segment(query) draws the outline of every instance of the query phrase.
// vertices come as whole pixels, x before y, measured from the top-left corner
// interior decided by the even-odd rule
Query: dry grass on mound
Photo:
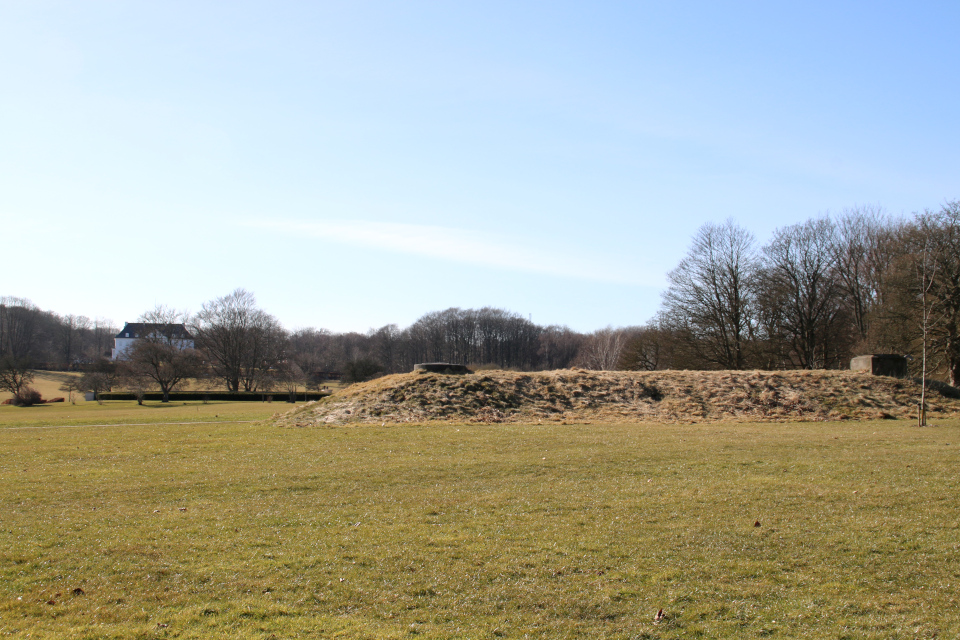
[[[627,372],[560,370],[530,373],[491,371],[459,376],[424,373],[395,374],[350,387],[330,397],[282,415],[277,422],[282,426],[307,426],[322,424],[431,422],[533,423],[538,422],[667,422],[782,421],[844,419],[909,418],[915,416],[921,385],[911,381],[846,371],[683,371]],[[930,416],[960,414],[960,391],[942,385],[928,392]]]

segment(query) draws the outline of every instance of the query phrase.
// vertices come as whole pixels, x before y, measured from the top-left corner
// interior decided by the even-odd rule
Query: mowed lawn
[[[960,421],[944,421],[923,430],[901,421],[862,423],[674,425],[426,425],[342,428],[281,429],[265,424],[242,424],[0,429],[0,636],[59,638],[409,638],[950,638],[960,636]]]
[[[142,424],[147,425],[167,425],[174,423],[251,422],[267,419],[275,414],[287,411],[304,403],[290,404],[283,402],[242,402],[208,401],[173,402],[145,401],[142,406],[133,401],[104,401],[101,405],[94,401],[77,401],[74,405],[68,402],[40,405],[29,407],[0,406],[0,434],[5,429],[58,428],[65,427]]]

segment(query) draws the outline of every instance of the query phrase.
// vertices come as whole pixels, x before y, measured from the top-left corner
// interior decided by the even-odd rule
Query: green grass
[[[281,401],[272,403],[212,401],[205,403],[199,401],[163,403],[159,401],[145,401],[142,406],[133,401],[104,401],[102,405],[91,401],[72,404],[66,402],[25,407],[16,407],[9,405],[0,405],[0,431],[6,428],[29,428],[94,425],[152,424],[182,422],[238,422],[263,420],[277,413],[290,410],[294,406]]]
[[[960,635],[957,587],[960,580],[960,422],[952,420],[921,430],[903,422],[704,425],[446,425],[285,430],[263,424],[0,430],[0,636],[79,638],[326,637],[361,638],[946,638]],[[662,607],[667,618],[654,625],[654,615]]]

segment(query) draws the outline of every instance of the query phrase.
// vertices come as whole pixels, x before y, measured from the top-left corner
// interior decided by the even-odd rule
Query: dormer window
[[[125,333],[124,336],[124,337],[129,338],[129,333]]]

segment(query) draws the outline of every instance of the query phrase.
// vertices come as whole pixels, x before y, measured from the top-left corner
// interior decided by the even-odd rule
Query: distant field
[[[59,387],[70,378],[78,377],[82,374],[75,372],[60,372],[36,371],[34,380],[29,385],[39,391],[44,399],[59,397],[67,398],[67,393],[59,390]],[[0,401],[8,399],[12,397],[11,393],[4,391],[0,391]],[[83,393],[79,394],[79,402],[83,402]],[[74,399],[77,400],[77,394],[74,394]]]
[[[28,385],[37,389],[45,400],[58,397],[69,398],[67,393],[58,389],[69,379],[81,376],[80,372],[66,372],[34,371],[34,381]],[[191,390],[222,389],[208,380],[188,380],[181,386],[182,390]],[[83,393],[73,393],[73,401],[77,407],[82,407],[86,404]],[[335,391],[342,387],[339,382],[330,382],[323,385]],[[8,392],[0,392],[0,402],[13,396]],[[0,424],[3,424],[4,416],[0,413]],[[282,408],[286,405],[282,402],[278,405]],[[265,413],[271,414],[273,412],[260,412],[259,416]],[[0,406],[0,411],[7,407]],[[121,385],[116,389],[124,389]],[[97,404],[91,401],[90,405]],[[57,412],[46,412],[52,414]],[[68,415],[68,413],[59,415]]]
[[[674,425],[418,425],[296,429],[254,424],[0,430],[0,635],[53,638],[277,638],[300,637],[383,638],[950,638],[960,636],[960,499],[960,422],[952,418],[920,430],[904,421],[824,423]]]

